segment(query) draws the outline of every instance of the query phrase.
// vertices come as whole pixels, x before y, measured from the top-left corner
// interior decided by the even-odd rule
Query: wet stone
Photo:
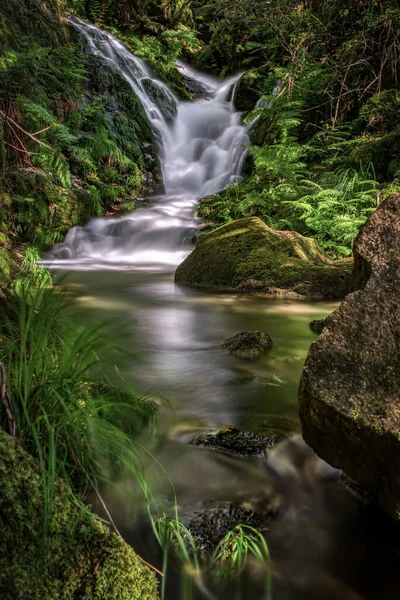
[[[240,430],[232,426],[227,426],[216,432],[207,433],[191,441],[191,445],[216,449],[242,456],[265,456],[267,450],[273,447],[279,442],[287,438],[286,434],[272,432],[260,434]]]
[[[273,345],[272,339],[270,337],[266,332],[258,331],[253,332],[241,332],[229,338],[219,346],[226,349],[231,353],[241,358],[249,359],[253,359],[257,358],[265,352],[271,349]]]
[[[187,527],[191,534],[197,547],[202,551],[210,553],[214,550],[230,530],[231,532],[237,525],[245,525],[253,528],[262,533],[268,530],[267,524],[268,518],[264,516],[262,517],[253,511],[241,506],[236,506],[229,503],[218,504],[205,507],[196,514],[189,523]]]

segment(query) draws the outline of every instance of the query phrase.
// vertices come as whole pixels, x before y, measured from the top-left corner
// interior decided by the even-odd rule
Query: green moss
[[[245,289],[276,293],[283,290],[307,296],[339,297],[344,296],[348,289],[351,265],[336,265],[325,256],[315,240],[304,237],[294,232],[281,232],[273,231],[258,218],[248,218],[232,222],[217,229],[202,238],[193,252],[176,271],[176,281],[180,283],[213,287],[224,287]]]
[[[18,267],[12,251],[10,250],[11,244],[6,233],[0,232],[0,300],[5,296],[10,285],[12,278],[16,274]]]
[[[25,597],[34,600],[156,600],[158,596],[155,576],[127,544],[108,530],[97,517],[77,506],[60,482],[53,506],[53,514],[49,532],[44,563],[41,557],[41,533],[43,529],[43,493],[42,484],[37,463],[17,445],[13,439],[0,429],[0,596],[5,600],[13,600],[18,597]]]

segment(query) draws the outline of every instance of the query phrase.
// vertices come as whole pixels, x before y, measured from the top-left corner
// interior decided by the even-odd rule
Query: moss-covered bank
[[[271,294],[295,294],[307,297],[340,298],[345,296],[349,289],[351,277],[351,264],[343,263],[334,263],[323,253],[315,239],[306,238],[295,232],[273,231],[258,218],[248,218],[235,221],[215,230],[201,238],[192,254],[178,267],[175,277],[177,283],[209,287],[236,289]]]
[[[44,505],[42,482],[36,462],[17,445],[0,427],[0,597],[9,600],[22,597],[32,600],[154,600],[158,598],[156,577],[127,544],[109,530],[97,517],[77,507],[66,490],[59,484],[53,506],[53,513],[48,536],[44,563],[41,558]]]

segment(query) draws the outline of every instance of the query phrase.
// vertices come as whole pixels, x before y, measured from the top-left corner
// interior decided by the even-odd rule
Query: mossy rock
[[[20,597],[34,600],[156,600],[158,596],[156,577],[129,546],[107,528],[97,517],[76,505],[60,481],[54,500],[52,517],[49,528],[44,562],[41,556],[44,511],[42,480],[37,462],[24,451],[0,427],[0,596],[5,600],[13,600]]]
[[[175,275],[175,283],[215,288],[224,288],[255,292],[321,298],[343,298],[349,290],[352,270],[351,264],[345,263],[336,264],[327,257],[314,239],[304,237],[296,232],[272,230],[257,217],[237,220],[222,226],[201,238],[194,250],[178,268]]]
[[[17,263],[9,240],[7,235],[0,232],[0,301],[6,297],[9,290],[10,284],[18,269]]]
[[[243,74],[236,85],[234,101],[237,110],[247,112],[256,108],[257,102],[265,92],[265,81],[268,74],[265,68],[250,70]]]
[[[273,343],[270,337],[267,333],[260,331],[256,331],[254,332],[241,332],[229,338],[221,344],[221,348],[225,348],[232,354],[241,358],[250,359],[254,359],[258,357],[268,350],[272,348]]]

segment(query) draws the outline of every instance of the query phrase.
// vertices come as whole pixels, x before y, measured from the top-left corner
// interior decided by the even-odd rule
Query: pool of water
[[[98,271],[70,272],[63,283],[75,294],[78,319],[104,321],[118,346],[135,354],[122,365],[123,376],[140,392],[169,400],[164,405],[163,413],[172,432],[180,423],[206,430],[231,425],[257,432],[272,428],[284,431],[299,431],[297,411],[297,389],[304,361],[310,345],[315,338],[308,325],[311,320],[326,317],[338,304],[268,298],[249,295],[213,291],[174,285],[171,274]],[[218,346],[226,339],[240,331],[266,330],[274,342],[273,348],[256,361],[247,361],[233,356]]]
[[[235,457],[189,445],[189,440],[200,433],[231,425],[256,432],[271,430],[287,432],[300,432],[297,408],[297,388],[308,349],[315,338],[308,325],[311,320],[324,317],[337,307],[337,303],[288,300],[176,286],[170,273],[114,270],[55,272],[55,277],[75,300],[71,307],[78,322],[105,322],[105,340],[120,347],[126,357],[119,365],[123,376],[134,389],[151,397],[159,403],[160,411],[155,431],[145,433],[139,441],[153,457],[143,458],[147,481],[161,510],[171,510],[173,500],[170,484],[161,468],[167,473],[174,487],[182,521],[210,502],[247,502],[261,493],[270,493],[274,486],[261,459]],[[273,600],[331,600],[395,599],[400,581],[400,572],[396,547],[398,530],[388,517],[373,508],[368,509],[339,482],[327,485],[306,465],[298,469],[300,453],[282,461],[284,491],[288,508],[282,518],[272,524],[266,536],[274,562]],[[124,478],[102,489],[103,498],[124,538],[147,560],[161,568],[162,558],[145,518],[142,493],[134,478]],[[240,360],[218,346],[227,338],[240,331],[267,331],[274,342],[273,349],[255,361]],[[265,599],[262,589],[252,575],[239,596],[244,600]],[[180,600],[179,582],[172,571],[169,575],[166,599]],[[233,598],[237,591],[228,588],[218,600]],[[101,503],[92,498],[95,510],[103,515]]]

